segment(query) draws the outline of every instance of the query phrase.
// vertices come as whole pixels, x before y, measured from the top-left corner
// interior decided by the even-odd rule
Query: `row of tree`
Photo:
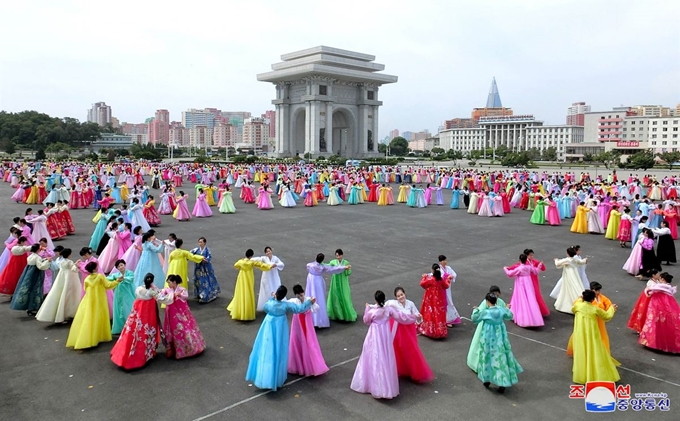
[[[74,148],[97,139],[102,132],[114,133],[118,131],[109,124],[103,128],[96,123],[88,122],[81,123],[78,119],[68,117],[62,118],[52,117],[46,114],[35,111],[25,111],[17,113],[10,113],[0,110],[0,148],[10,153],[14,153],[16,149],[28,149],[45,152],[48,145],[61,144]],[[59,151],[64,149],[55,149]]]

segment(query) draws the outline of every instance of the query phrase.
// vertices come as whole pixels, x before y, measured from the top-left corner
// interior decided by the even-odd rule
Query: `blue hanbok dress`
[[[195,286],[194,291],[195,296],[200,303],[206,303],[214,300],[221,291],[220,286],[215,276],[211,261],[212,256],[208,247],[201,249],[199,246],[190,251],[190,253],[203,256],[204,260],[199,263],[195,263],[194,270],[193,281]]]
[[[302,304],[298,305],[287,301],[280,301],[272,298],[264,304],[265,317],[256,337],[250,357],[245,379],[252,382],[257,388],[276,390],[284,385],[287,377],[289,342],[289,329],[287,313],[302,313],[308,310],[312,304],[311,300],[307,300]]]
[[[326,182],[325,180],[323,187],[323,193],[325,197],[329,197],[330,195],[330,191],[327,180]]]
[[[98,186],[97,187],[95,190],[95,198],[93,202],[93,208],[95,209],[99,209],[102,207],[101,206],[98,202],[102,200],[102,193],[101,188],[102,187]]]
[[[112,188],[110,197],[114,199],[116,204],[120,204],[124,203],[122,199],[120,187],[116,186]]]
[[[418,203],[417,202],[417,192],[415,192],[419,189],[413,188],[410,191],[409,196],[407,200],[407,206],[412,207],[417,207]]]
[[[452,209],[459,209],[460,195],[460,191],[457,189],[453,191],[451,204],[450,207]]]
[[[115,209],[109,209],[105,215],[101,215],[99,220],[91,237],[89,244],[90,248],[96,251],[106,231],[109,219],[115,215]]]
[[[135,283],[137,287],[143,285],[143,279],[147,273],[152,273],[154,276],[154,285],[160,289],[164,288],[165,280],[165,274],[158,254],[165,248],[161,242],[158,246],[149,241],[142,244],[142,252],[134,272]]]
[[[113,309],[113,322],[111,332],[116,335],[121,333],[131,311],[135,300],[135,292],[136,288],[134,280],[134,271],[126,270],[121,283],[117,286],[114,294]],[[119,271],[116,269],[106,278],[110,281],[115,281],[119,279],[121,275]]]
[[[359,200],[359,196],[361,193],[361,188],[357,186],[352,186],[351,189],[350,193],[348,197],[347,203],[351,205],[355,205],[360,203]]]

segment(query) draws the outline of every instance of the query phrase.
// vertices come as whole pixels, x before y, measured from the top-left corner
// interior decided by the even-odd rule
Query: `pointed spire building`
[[[502,108],[502,105],[496,82],[495,77],[493,77],[491,87],[489,92],[487,101],[486,108]]]

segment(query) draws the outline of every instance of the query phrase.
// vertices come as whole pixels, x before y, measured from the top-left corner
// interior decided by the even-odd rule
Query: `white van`
[[[360,166],[360,161],[358,160],[347,160],[345,164],[346,167],[350,167],[352,166],[356,167]]]

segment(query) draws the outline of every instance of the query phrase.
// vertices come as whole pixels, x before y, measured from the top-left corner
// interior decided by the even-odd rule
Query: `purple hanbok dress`
[[[400,324],[413,324],[416,320],[416,316],[402,312],[393,307],[380,307],[376,305],[367,306],[363,319],[365,324],[370,325],[364,341],[362,351],[350,386],[352,390],[361,393],[369,393],[375,398],[390,399],[399,395],[399,381],[392,334],[390,328],[389,320],[393,319]]]
[[[206,198],[206,193],[200,193],[197,198],[192,214],[196,217],[208,217],[212,216],[212,211],[207,203]]]
[[[307,264],[307,269],[308,273],[305,291],[307,297],[314,298],[321,303],[326,303],[326,284],[323,275],[325,273],[334,274],[343,272],[347,266],[332,266],[313,262]],[[330,327],[330,323],[326,305],[320,305],[318,311],[312,315],[314,326],[321,328]]]

